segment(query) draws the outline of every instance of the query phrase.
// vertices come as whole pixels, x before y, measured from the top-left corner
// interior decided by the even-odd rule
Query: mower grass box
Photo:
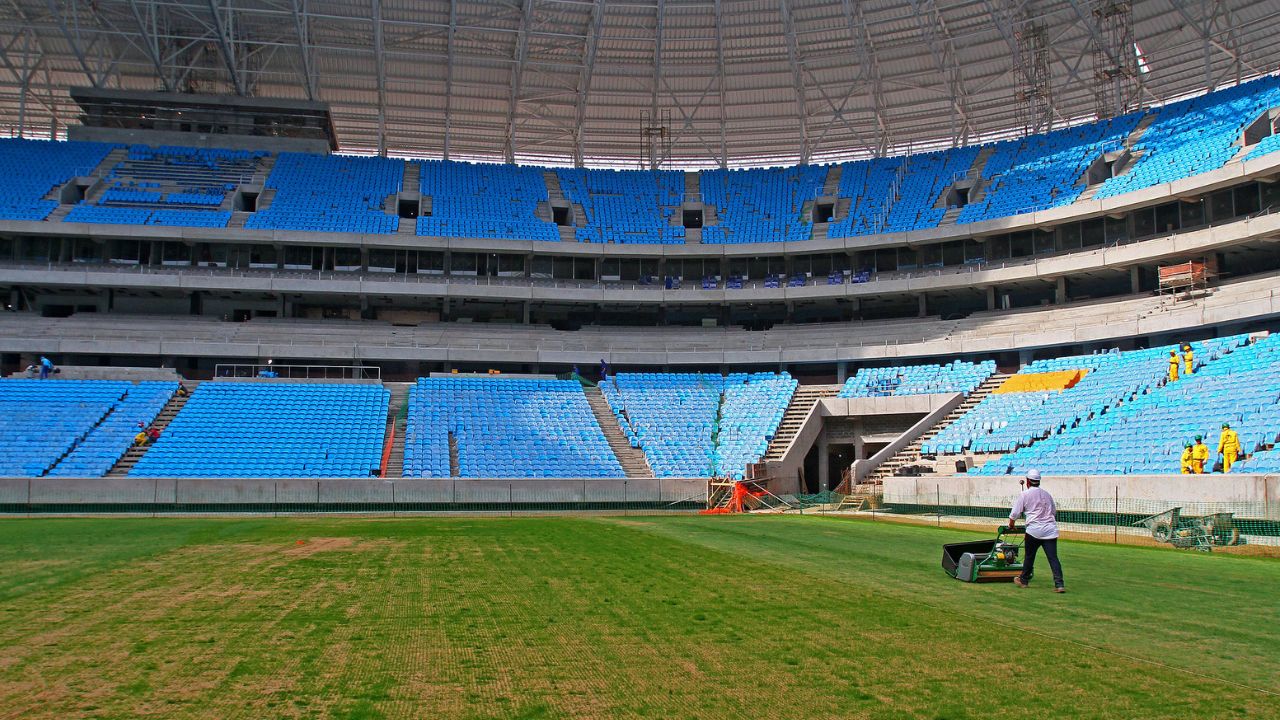
[[[947,544],[943,546],[942,567],[948,575],[964,582],[1010,582],[1023,571],[1022,556],[1024,529],[1020,527],[1012,529],[1000,527],[995,539],[960,543]],[[1018,543],[1011,543],[1005,536],[1016,536],[1020,539]]]

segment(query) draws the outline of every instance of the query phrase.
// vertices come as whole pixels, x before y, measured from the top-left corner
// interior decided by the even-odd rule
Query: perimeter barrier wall
[[[211,514],[234,513],[273,514],[314,513],[440,513],[617,512],[689,512],[705,508],[707,487],[705,479],[462,479],[304,479],[122,478],[0,478],[0,514]]]

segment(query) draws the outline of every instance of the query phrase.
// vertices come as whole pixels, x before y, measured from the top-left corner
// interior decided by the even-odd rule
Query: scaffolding
[[[642,168],[652,170],[659,170],[662,165],[670,160],[672,153],[672,115],[670,109],[655,111],[640,111],[640,132],[642,147]]]
[[[1093,7],[1093,20],[1095,28],[1094,47],[1094,86],[1096,113],[1099,119],[1109,118],[1139,109],[1141,86],[1137,52],[1134,37],[1133,13],[1132,4],[1123,0],[1098,0]]]

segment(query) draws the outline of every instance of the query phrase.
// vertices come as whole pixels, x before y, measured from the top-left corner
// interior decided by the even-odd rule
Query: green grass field
[[[888,523],[790,517],[727,517],[444,519],[17,519],[0,522],[0,717],[9,718],[837,718],[1280,718],[1280,560],[1068,542],[1061,548],[1070,593],[1053,595],[1044,566],[1031,589],[957,583],[939,570],[940,544],[975,537],[972,533]]]

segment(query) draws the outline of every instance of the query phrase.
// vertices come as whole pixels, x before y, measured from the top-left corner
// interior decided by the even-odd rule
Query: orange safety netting
[[[765,494],[764,491],[753,491],[749,490],[746,484],[741,482],[736,482],[733,487],[732,493],[729,502],[725,506],[706,509],[701,511],[700,514],[726,514],[741,513],[746,511],[745,502],[748,497],[761,497]]]
[[[1070,370],[1035,373],[1016,374],[1010,377],[992,393],[996,394],[1064,390],[1072,387],[1077,383],[1088,373],[1087,369]]]

